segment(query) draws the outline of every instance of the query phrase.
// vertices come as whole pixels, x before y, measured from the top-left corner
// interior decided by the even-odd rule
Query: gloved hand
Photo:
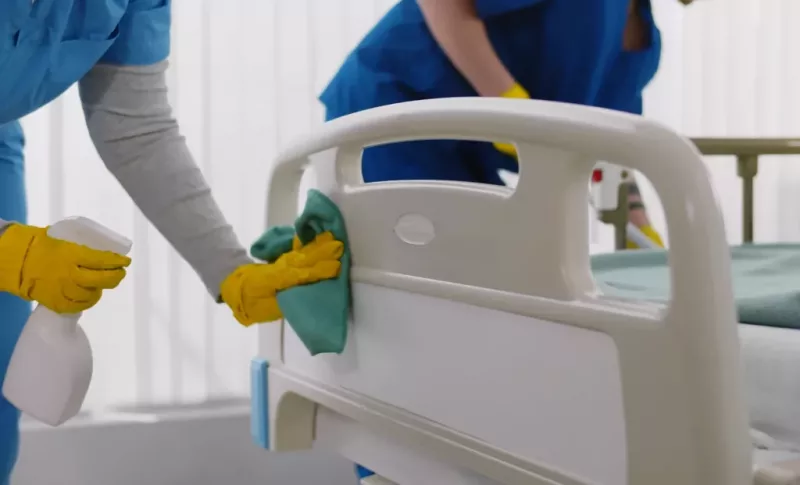
[[[115,289],[126,275],[126,268],[131,262],[130,258],[110,252],[96,250],[77,244],[52,238],[47,235],[47,229],[13,223],[0,234],[0,290],[30,301],[36,301],[57,313],[70,314],[81,312],[95,305],[101,297],[103,289]]]
[[[514,84],[511,88],[501,95],[502,98],[517,99],[531,99],[528,93],[520,84]],[[496,142],[492,145],[499,151],[509,156],[517,157],[517,153],[513,144]]]
[[[341,264],[339,260],[343,254],[345,246],[334,238],[331,232],[325,232],[316,237],[315,241],[303,246],[295,236],[292,251],[286,253],[272,264],[254,263],[241,266],[225,279],[221,286],[221,295],[223,300],[232,310],[237,321],[246,327],[256,323],[271,322],[283,318],[276,299],[277,292],[296,286],[313,283],[338,276]]]

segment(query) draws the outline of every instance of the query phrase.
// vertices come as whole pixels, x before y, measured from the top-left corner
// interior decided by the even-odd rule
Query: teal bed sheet
[[[733,285],[740,322],[755,325],[800,329],[800,244],[755,244],[731,247]],[[606,294],[624,298],[661,302],[669,299],[670,281],[666,251],[641,250],[595,255],[592,259],[592,268],[598,287]]]

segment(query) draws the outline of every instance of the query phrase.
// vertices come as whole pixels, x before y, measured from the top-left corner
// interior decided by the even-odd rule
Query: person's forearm
[[[179,130],[168,101],[165,74],[167,63],[163,62],[152,66],[122,66],[97,65],[80,81],[80,92],[89,132],[101,158],[144,214],[201,277],[211,293],[218,298],[221,282],[236,268],[251,261],[221,213],[200,170],[194,161]]]
[[[496,97],[508,91],[515,83],[515,79],[501,61],[492,45],[483,22],[478,16],[475,9],[474,0],[417,0],[428,27],[437,42],[453,64],[481,96]]]

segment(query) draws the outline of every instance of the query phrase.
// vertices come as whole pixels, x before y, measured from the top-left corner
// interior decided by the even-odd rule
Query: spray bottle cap
[[[78,216],[64,219],[54,224],[48,228],[48,235],[53,238],[78,243],[96,250],[113,252],[118,254],[125,255],[130,252],[132,245],[132,241],[124,237],[88,218]]]

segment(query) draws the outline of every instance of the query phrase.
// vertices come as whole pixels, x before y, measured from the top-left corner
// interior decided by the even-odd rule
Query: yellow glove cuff
[[[517,83],[516,82],[513,86],[503,93],[501,95],[502,98],[517,99],[530,99],[530,95],[522,86]]]
[[[26,299],[27,295],[21,295],[22,273],[25,257],[38,232],[43,232],[47,230],[17,224],[13,224],[5,228],[0,237],[0,291],[7,292]]]
[[[646,237],[652,241],[659,247],[663,248],[664,246],[663,240],[656,230],[650,225],[646,225],[639,228],[639,229]],[[627,249],[639,249],[639,246],[632,241],[628,240],[626,245]]]
[[[243,280],[245,279],[249,265],[244,265],[233,271],[223,282],[220,287],[220,294],[221,298],[231,309],[236,320],[246,328],[256,322],[248,315],[244,301],[244,295],[242,290]]]

